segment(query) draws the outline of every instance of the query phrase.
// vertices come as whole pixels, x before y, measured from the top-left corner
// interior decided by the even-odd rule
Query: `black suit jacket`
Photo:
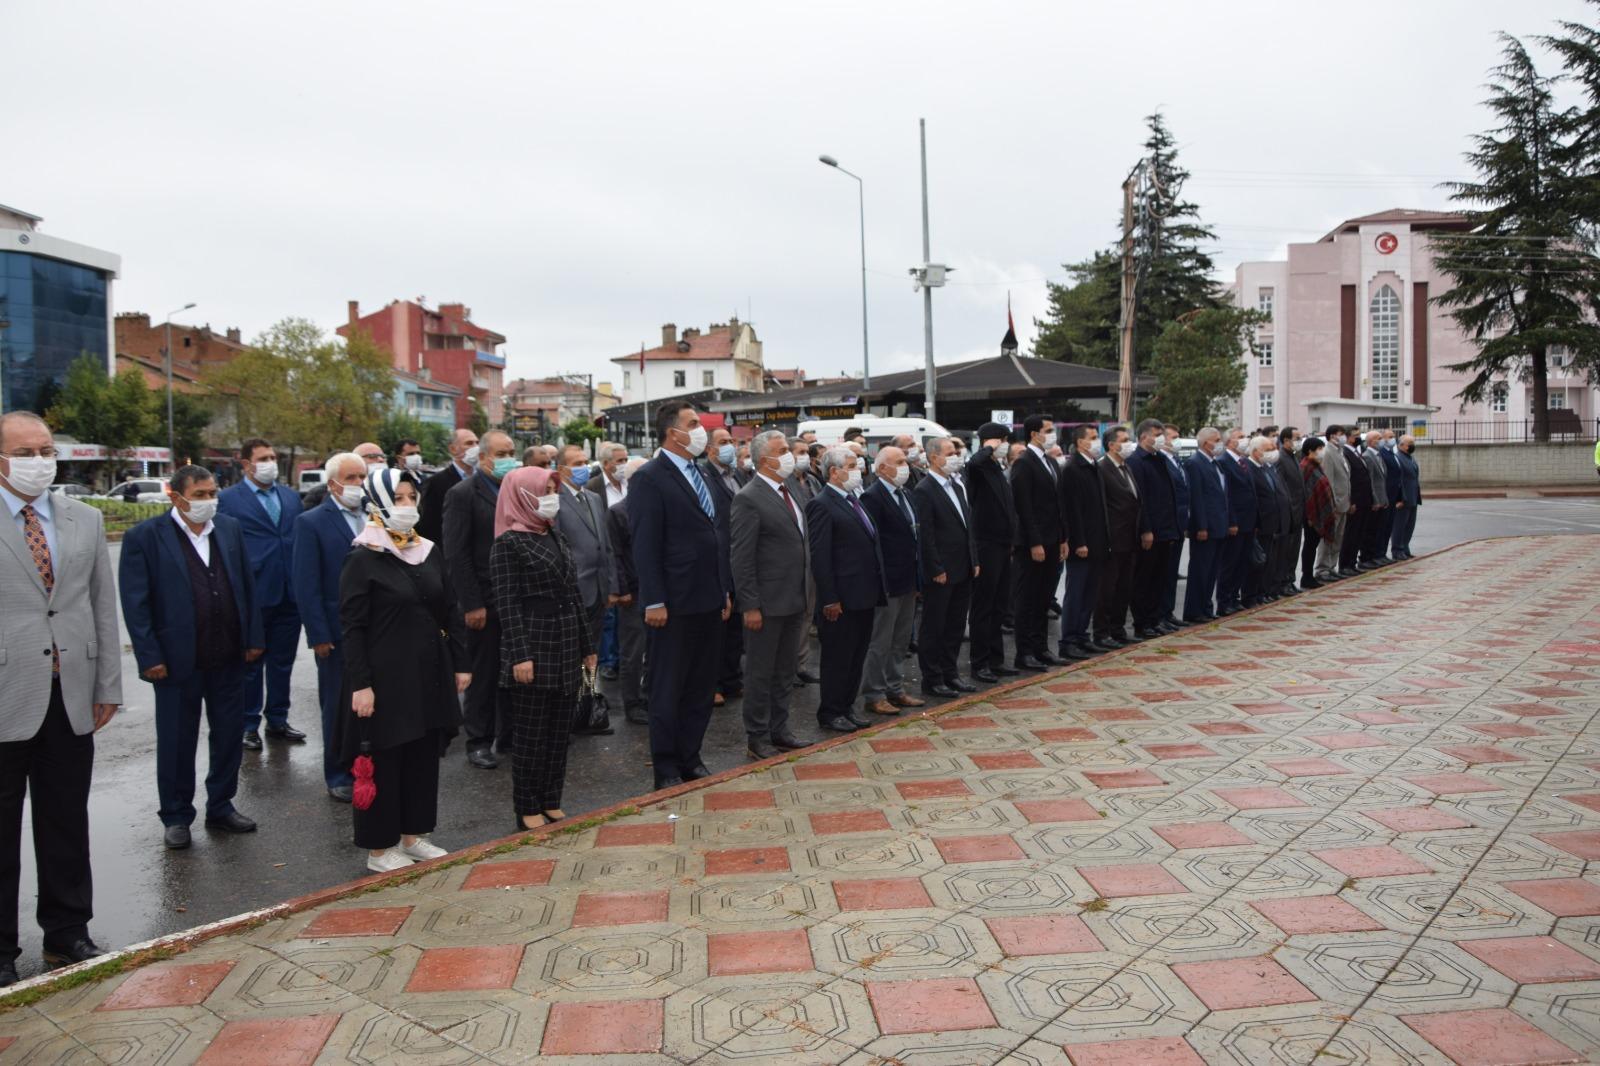
[[[642,607],[665,604],[669,612],[700,613],[722,610],[732,589],[725,512],[717,520],[707,516],[689,483],[668,452],[663,451],[630,477],[627,502],[633,542],[633,560],[639,583]]]
[[[452,461],[445,468],[430,476],[422,485],[419,506],[420,514],[416,530],[420,535],[439,544],[442,537],[445,499],[450,489],[464,480]]]
[[[986,446],[977,451],[965,470],[965,480],[976,539],[981,542],[1002,544],[1009,547],[1016,542],[1017,516],[1010,485],[994,456],[992,447]]]
[[[1109,550],[1113,552],[1125,552],[1139,549],[1139,537],[1149,529],[1139,497],[1136,493],[1137,483],[1131,489],[1132,470],[1127,471],[1129,479],[1125,481],[1115,462],[1110,457],[1102,457],[1096,465],[1101,484],[1105,508]]]
[[[1012,468],[1010,483],[1017,520],[1016,546],[1026,550],[1038,545],[1045,547],[1047,560],[1056,557],[1052,554],[1066,539],[1059,489],[1059,472],[1053,460],[1047,456],[1042,460],[1030,449],[1026,449]]]
[[[862,494],[861,503],[878,528],[878,541],[883,562],[884,581],[887,595],[893,597],[917,591],[921,586],[918,538],[912,522],[896,503],[887,485],[880,479]],[[909,487],[901,492],[915,519],[915,507]]]
[[[836,603],[851,611],[869,609],[886,604],[882,562],[877,534],[866,529],[848,500],[830,487],[825,487],[805,508],[808,541],[816,590],[816,605],[819,619],[822,607]]]
[[[1258,534],[1270,537],[1282,535],[1287,532],[1288,500],[1283,490],[1274,477],[1272,471],[1263,464],[1259,466],[1247,459],[1246,468],[1251,480],[1255,496]]]
[[[956,506],[934,476],[929,475],[913,493],[918,518],[920,551],[925,585],[941,574],[947,575],[947,583],[959,583],[970,579],[977,562],[977,542],[971,527],[971,509],[969,504],[965,523]]]
[[[1110,548],[1105,499],[1100,476],[1094,462],[1074,450],[1061,474],[1060,488],[1070,554],[1068,558],[1076,558],[1077,549],[1087,546],[1090,560],[1102,560],[1109,554]]]
[[[494,522],[499,483],[488,475],[479,472],[460,481],[445,493],[442,542],[446,570],[458,604],[463,613],[494,606],[494,595],[490,559],[494,538]]]
[[[1369,511],[1376,502],[1374,495],[1370,472],[1360,454],[1348,445],[1343,445],[1340,450],[1340,456],[1345,460],[1349,470],[1350,500],[1360,511]]]
[[[627,498],[607,509],[606,518],[609,543],[613,556],[618,594],[637,596],[639,589],[638,579],[633,565],[631,528],[627,512]]]

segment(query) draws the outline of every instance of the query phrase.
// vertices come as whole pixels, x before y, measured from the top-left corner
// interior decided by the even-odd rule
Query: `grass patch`
[[[106,532],[124,532],[140,522],[150,518],[159,516],[170,509],[167,504],[152,504],[130,503],[121,500],[103,499],[83,499],[79,501],[95,508],[102,513]]]
[[[102,981],[131,969],[177,956],[186,952],[187,948],[174,945],[153,948],[135,955],[110,959],[87,968],[23,991],[0,996],[0,1014],[33,1005],[54,994]]]

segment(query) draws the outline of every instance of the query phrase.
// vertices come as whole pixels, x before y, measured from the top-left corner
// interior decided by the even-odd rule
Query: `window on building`
[[[702,370],[702,385],[705,387],[712,387],[715,383],[715,375],[713,370]]]
[[[1260,287],[1258,293],[1257,310],[1269,318],[1273,316],[1274,292],[1273,287]]]
[[[1493,385],[1491,390],[1490,409],[1491,413],[1504,414],[1508,412],[1509,385],[1504,382],[1498,382]]]
[[[631,389],[631,372],[627,371],[624,371],[623,378],[623,386],[624,390]]]
[[[1258,365],[1262,367],[1272,367],[1274,363],[1274,343],[1272,339],[1261,339],[1256,342]]]
[[[1565,390],[1561,389],[1550,390],[1547,396],[1547,407],[1551,410],[1559,410],[1567,408],[1567,399]]]
[[[1274,394],[1272,389],[1260,389],[1258,395],[1258,407],[1259,417],[1264,420],[1271,420],[1274,416]]]
[[[686,386],[686,371],[677,369],[674,373],[674,387],[681,388]]]
[[[1392,287],[1385,285],[1373,296],[1369,309],[1371,344],[1371,399],[1376,402],[1399,403],[1400,336],[1400,301]]]
[[[1551,369],[1566,369],[1572,365],[1573,357],[1571,352],[1565,346],[1555,345],[1548,348],[1548,363]]]

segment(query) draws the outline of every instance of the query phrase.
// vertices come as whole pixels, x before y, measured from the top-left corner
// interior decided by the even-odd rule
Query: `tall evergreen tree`
[[[1592,180],[1575,146],[1579,109],[1557,109],[1554,92],[1560,78],[1542,75],[1520,40],[1504,36],[1503,62],[1492,71],[1487,104],[1498,122],[1490,131],[1475,136],[1467,156],[1479,180],[1449,184],[1452,200],[1467,207],[1471,230],[1433,236],[1435,263],[1454,280],[1451,288],[1435,298],[1477,348],[1477,355],[1450,368],[1473,375],[1458,395],[1463,401],[1480,402],[1489,394],[1496,376],[1512,374],[1531,384],[1535,439],[1549,440],[1548,376],[1551,348],[1562,347],[1593,378],[1600,367],[1600,332],[1591,316],[1600,304],[1600,272],[1596,262]]]

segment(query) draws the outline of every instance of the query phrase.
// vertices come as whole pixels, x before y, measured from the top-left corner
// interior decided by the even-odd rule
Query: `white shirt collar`
[[[763,472],[756,474],[759,479],[770,486],[775,493],[782,494],[784,487],[780,482],[773,479]]]
[[[4,486],[0,486],[0,494],[9,509],[10,515],[14,518],[23,508],[31,503],[35,512],[42,521],[51,521],[53,517],[52,496],[48,490],[32,501],[27,500],[15,494]]]
[[[178,525],[192,540],[197,542],[209,536],[214,531],[214,521],[209,519],[197,534],[185,520],[177,508],[172,506],[169,512]]]
[[[942,487],[947,489],[952,483],[952,479],[934,471],[930,468],[927,475],[931,477]]]

